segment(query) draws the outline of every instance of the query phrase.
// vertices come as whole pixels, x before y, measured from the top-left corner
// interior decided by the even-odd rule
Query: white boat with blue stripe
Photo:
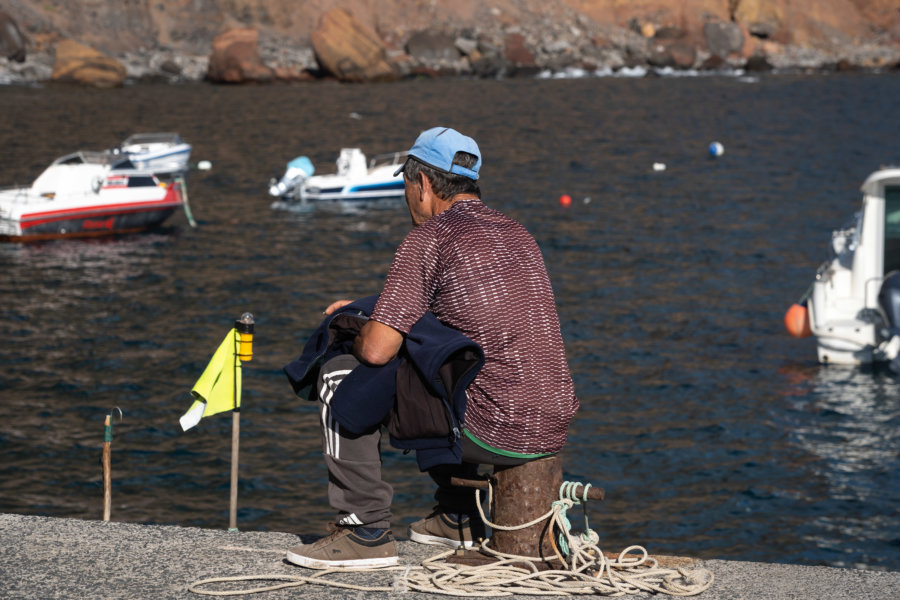
[[[128,157],[136,169],[148,171],[152,171],[158,178],[165,179],[185,175],[189,168],[189,161],[192,149],[191,144],[185,142],[178,133],[166,132],[140,133],[129,136],[118,146],[108,151],[114,155],[120,155]]]
[[[407,152],[397,152],[375,156],[368,160],[359,148],[343,148],[336,162],[337,172],[330,174],[315,175],[311,161],[305,156],[298,157],[289,162],[285,173],[280,180],[270,180],[269,194],[277,198],[272,208],[322,208],[346,212],[358,209],[401,206],[404,195],[404,183],[402,174],[394,175],[395,171],[402,165],[406,158]]]

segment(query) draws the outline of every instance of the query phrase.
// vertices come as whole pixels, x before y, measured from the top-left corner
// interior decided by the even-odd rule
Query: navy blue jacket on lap
[[[461,431],[465,421],[466,389],[485,363],[481,347],[460,332],[442,323],[429,311],[410,330],[397,357],[382,366],[358,365],[339,385],[330,403],[333,416],[342,427],[354,433],[362,433],[384,424],[389,431],[391,446],[405,450],[416,450],[417,461],[422,471],[442,463],[461,463]],[[354,337],[373,311],[378,295],[367,297],[347,305],[327,316],[306,343],[300,357],[283,368],[297,396],[309,387],[308,400],[317,400],[315,386],[320,367],[334,356],[350,353]]]

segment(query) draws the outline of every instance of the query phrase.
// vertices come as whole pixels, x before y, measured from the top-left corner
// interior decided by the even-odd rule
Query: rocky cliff
[[[485,77],[528,75],[545,70],[616,70],[626,68],[718,69],[894,69],[900,61],[900,6],[892,0],[252,0],[0,0],[0,82],[57,80],[113,86],[127,78],[233,82],[334,77],[351,82],[402,77],[459,75]]]

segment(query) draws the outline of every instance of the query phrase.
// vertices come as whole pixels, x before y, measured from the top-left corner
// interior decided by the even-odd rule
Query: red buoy
[[[811,330],[810,326],[808,309],[805,305],[794,303],[786,312],[784,318],[784,322],[787,332],[792,336],[800,338],[806,337],[811,335]]]
[[[560,205],[564,207],[567,207],[571,205],[572,200],[570,196],[568,195],[562,195],[559,200]]]

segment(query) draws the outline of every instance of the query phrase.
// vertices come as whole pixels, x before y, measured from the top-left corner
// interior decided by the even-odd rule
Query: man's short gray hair
[[[413,156],[409,156],[403,170],[404,177],[409,181],[417,181],[419,172],[428,177],[434,192],[441,199],[448,200],[459,194],[469,194],[481,198],[478,182],[466,176],[447,173],[438,170],[425,164]],[[465,152],[456,152],[452,163],[470,169],[477,163],[478,157]]]

